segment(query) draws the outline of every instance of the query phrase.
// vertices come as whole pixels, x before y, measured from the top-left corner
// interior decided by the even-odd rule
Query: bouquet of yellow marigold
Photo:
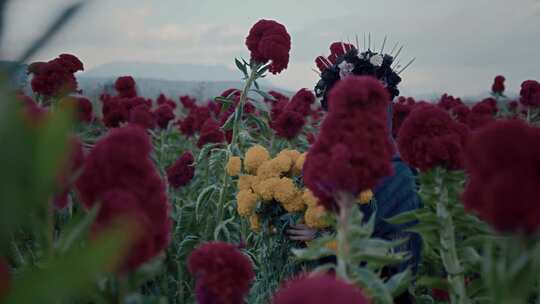
[[[285,215],[289,220],[296,220],[304,222],[307,226],[317,229],[323,229],[330,226],[329,216],[323,206],[319,204],[317,199],[309,189],[303,187],[302,172],[307,153],[302,153],[296,150],[281,150],[273,159],[267,149],[260,145],[255,145],[246,151],[243,160],[237,156],[230,157],[226,166],[226,170],[229,175],[238,177],[238,192],[236,196],[238,214],[249,220],[251,229],[255,231],[260,231],[262,222],[267,221],[271,223],[278,219],[283,219]],[[371,191],[367,191],[360,194],[358,203],[367,203],[371,200],[373,195]]]

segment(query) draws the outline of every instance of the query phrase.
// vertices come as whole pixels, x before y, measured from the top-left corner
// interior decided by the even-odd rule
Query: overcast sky
[[[50,59],[63,52],[75,53],[83,60],[87,68],[114,61],[135,61],[170,63],[218,64],[232,66],[234,57],[249,56],[243,42],[251,26],[260,18],[276,20],[286,25],[292,37],[291,61],[288,70],[276,77],[269,78],[276,85],[293,90],[303,87],[312,88],[316,82],[313,60],[316,56],[328,53],[328,44],[338,40],[354,40],[355,34],[372,33],[374,44],[379,45],[387,33],[390,46],[396,41],[405,44],[402,60],[417,57],[417,61],[403,75],[404,80],[400,86],[402,93],[409,95],[445,92],[460,96],[480,94],[488,90],[495,75],[504,74],[511,90],[517,91],[520,83],[527,79],[540,79],[540,0],[380,0],[376,1],[356,0],[270,0],[93,0],[51,44],[32,59],[39,60]],[[7,31],[2,42],[3,59],[13,58],[72,0],[11,0],[7,18]]]

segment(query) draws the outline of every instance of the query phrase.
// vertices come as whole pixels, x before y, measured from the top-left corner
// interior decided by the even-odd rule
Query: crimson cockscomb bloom
[[[161,253],[169,245],[171,230],[171,221],[169,217],[169,204],[166,193],[166,187],[150,157],[152,145],[149,137],[142,128],[130,126],[111,130],[106,136],[99,140],[87,156],[82,174],[76,182],[77,189],[82,203],[86,208],[91,208],[96,204],[102,204],[92,229],[97,233],[128,216],[137,226],[136,233],[141,233],[134,244],[121,268],[122,271],[133,270]]]
[[[0,257],[0,300],[4,300],[3,299],[8,293],[11,287],[11,277],[9,265],[5,259]]]
[[[467,126],[452,119],[449,113],[438,107],[434,106],[423,106],[414,110],[403,124],[398,135],[398,145],[401,156],[408,164],[423,171],[427,171],[436,167],[442,167],[451,170],[458,170],[463,168],[463,148],[469,133]]]
[[[117,79],[115,83],[115,88],[117,91],[119,96],[125,98],[132,98],[137,96],[136,85],[136,83],[132,76],[122,76]]]
[[[77,97],[76,100],[76,107],[77,117],[79,121],[88,123],[93,121],[92,120],[94,119],[93,108],[91,101],[87,98],[83,97]]]
[[[316,275],[298,278],[286,283],[282,288],[278,290],[273,299],[272,304],[296,304],[300,303],[319,304],[335,303],[344,304],[368,304],[372,302],[369,299],[359,288],[332,275],[324,274],[314,274]]]
[[[492,85],[492,92],[496,94],[503,94],[505,90],[505,86],[504,81],[505,83],[505,77],[501,75],[499,75],[494,78],[494,81]]]
[[[460,105],[459,105],[451,109],[451,112],[455,119],[460,122],[464,124],[467,124],[468,122],[468,117],[471,111],[468,106],[467,106],[464,104]]]
[[[180,96],[180,101],[184,108],[189,109],[190,109],[196,105],[196,99],[189,97],[191,96],[185,95],[184,96]]]
[[[137,106],[130,111],[129,122],[130,123],[137,125],[146,129],[154,129],[157,124],[156,118],[154,114],[146,105],[142,104]]]
[[[112,128],[119,127],[122,122],[127,122],[129,116],[129,112],[125,104],[121,98],[116,97],[112,97],[108,95],[101,96],[102,105],[103,122],[106,127]]]
[[[272,121],[272,127],[276,132],[277,136],[290,140],[295,138],[302,130],[306,122],[303,116],[299,113],[295,111],[287,110],[280,114],[276,121]]]
[[[77,91],[78,83],[73,73],[59,57],[46,63],[41,63],[37,65],[34,65],[32,69],[33,77],[31,81],[31,85],[33,92],[47,98],[56,97],[61,97]]]
[[[59,55],[58,59],[63,66],[71,73],[75,73],[79,71],[83,71],[84,70],[84,66],[82,62],[79,58],[74,55],[70,54],[63,54]]]
[[[393,171],[390,160],[394,152],[393,144],[390,139],[387,108],[390,100],[388,93],[379,81],[374,78],[366,76],[350,76],[337,83],[330,93],[330,106],[328,114],[322,124],[317,140],[310,148],[304,167],[304,183],[319,199],[326,209],[338,211],[339,207],[334,199],[342,192],[350,193],[355,196],[366,189],[371,189],[375,187],[381,178],[391,175]]]
[[[246,39],[246,45],[251,53],[251,59],[257,63],[264,64],[270,61],[269,71],[274,74],[278,74],[287,68],[289,60],[289,54],[291,47],[291,38],[284,25],[272,20],[264,20],[264,19],[257,22],[251,29]]]
[[[306,89],[301,89],[295,94],[285,108],[285,110],[292,111],[296,112],[304,117],[308,116],[311,111],[311,107],[314,103],[316,98],[314,94],[310,90]]]
[[[329,67],[333,64],[329,59],[323,56],[318,56],[315,60],[315,62],[320,72],[323,72]]]
[[[400,128],[403,123],[409,115],[415,106],[415,100],[412,98],[407,98],[400,96],[397,101],[393,104],[392,109],[393,114],[392,115],[392,127],[393,137],[396,138]]]
[[[171,166],[167,170],[167,175],[168,181],[171,186],[176,189],[186,185],[192,180],[195,174],[194,159],[193,154],[188,151],[183,153],[177,161]]]
[[[195,118],[192,116],[188,116],[182,120],[178,122],[178,127],[181,133],[185,136],[190,137],[194,135],[196,131],[195,126]]]
[[[463,201],[466,209],[474,212],[499,231],[532,234],[538,231],[540,227],[540,205],[535,202],[540,194],[540,189],[538,185],[540,181],[540,129],[528,125],[517,119],[499,120],[475,132],[469,140],[465,150],[465,164],[469,179],[463,197]]]
[[[498,112],[497,101],[493,98],[487,98],[473,106],[469,115],[467,119],[467,125],[472,129],[477,129],[495,121],[495,116]]]
[[[158,126],[162,129],[166,129],[168,126],[170,121],[174,120],[175,116],[175,115],[172,108],[167,104],[161,104],[154,112],[155,118],[156,116]]]
[[[437,105],[442,108],[448,111],[452,109],[457,106],[459,106],[465,104],[459,99],[447,94],[443,94]]]
[[[520,98],[520,103],[527,107],[540,107],[540,82],[533,80],[528,80],[521,83]]]
[[[225,141],[225,135],[221,129],[221,125],[213,119],[209,118],[204,124],[200,132],[200,136],[197,145],[200,148],[207,144],[214,143],[221,143]]]
[[[156,100],[158,106],[164,105],[165,104],[174,109],[177,107],[176,103],[172,100],[168,98],[163,94],[160,94]]]
[[[519,108],[519,103],[517,101],[513,100],[508,103],[508,107],[509,111],[513,112],[513,113],[517,112],[518,106]]]
[[[191,253],[188,260],[188,268],[190,272],[196,279],[196,295],[199,304],[244,304],[244,298],[250,290],[250,286],[255,276],[252,264],[249,258],[240,251],[237,246],[231,244],[220,242],[204,243]]]

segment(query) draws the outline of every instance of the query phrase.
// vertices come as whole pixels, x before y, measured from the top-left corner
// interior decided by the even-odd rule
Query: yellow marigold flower
[[[243,191],[239,191],[236,197],[237,201],[237,210],[240,215],[244,217],[247,217],[251,215],[255,209],[258,197],[250,190],[241,190]]]
[[[286,203],[294,199],[295,195],[297,194],[297,190],[295,185],[292,179],[288,178],[281,178],[274,186],[274,199],[281,203]]]
[[[302,172],[304,164],[306,159],[307,153],[302,153],[296,160],[294,164],[293,171],[294,174],[298,175]]]
[[[280,177],[281,173],[278,167],[271,160],[263,162],[258,168],[257,171],[257,176],[262,179],[267,179],[275,177]]]
[[[299,151],[295,150],[284,149],[286,150],[282,150],[277,156],[284,155],[288,156],[294,162],[292,163],[296,162],[296,161],[301,154]]]
[[[328,242],[323,246],[326,247],[328,249],[333,250],[331,251],[337,252],[338,250],[338,245],[336,240],[333,240]]]
[[[237,156],[234,156],[230,157],[226,165],[226,171],[229,176],[238,176],[241,170],[242,164],[241,158]]]
[[[250,173],[255,173],[261,164],[262,165],[266,161],[270,160],[270,155],[268,151],[263,147],[259,145],[256,145],[247,150],[245,155],[244,164],[246,171]]]
[[[372,200],[373,196],[373,192],[370,190],[364,190],[366,191],[362,191],[358,196],[357,200],[358,204],[367,204]]]
[[[318,200],[310,190],[306,188],[303,193],[302,197],[305,205],[306,205],[309,207],[314,207],[318,205]]]
[[[253,175],[241,175],[238,180],[237,185],[238,189],[241,190],[251,190],[256,182],[257,184],[257,177]]]
[[[285,154],[280,154],[275,158],[270,161],[271,162],[271,166],[275,168],[274,170],[278,171],[280,174],[289,172],[294,164],[292,158]]]
[[[276,177],[273,177],[253,184],[253,189],[258,196],[264,201],[269,201],[273,200],[274,196],[274,192],[275,186],[279,181],[280,179]]]
[[[250,227],[250,229],[256,232],[260,232],[261,228],[261,225],[259,215],[258,215],[255,213],[249,217]]]
[[[301,193],[297,193],[294,197],[294,198],[288,201],[284,202],[281,203],[285,210],[290,213],[300,212],[305,210],[306,209],[306,205],[304,203],[303,198],[303,194]]]
[[[321,229],[329,227],[330,225],[326,219],[325,217],[326,215],[326,210],[321,206],[312,206],[308,207],[304,215],[304,219],[307,226],[314,229]]]

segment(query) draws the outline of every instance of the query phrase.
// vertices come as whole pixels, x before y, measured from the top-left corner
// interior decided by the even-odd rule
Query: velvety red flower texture
[[[130,123],[137,125],[146,129],[153,129],[157,126],[157,121],[155,116],[152,112],[149,107],[144,104],[140,104],[134,108],[130,111],[129,122]]]
[[[393,145],[391,141],[387,121],[387,109],[390,99],[388,93],[379,81],[371,77],[350,76],[337,83],[330,93],[329,97],[331,101],[328,114],[321,127],[317,140],[310,148],[304,167],[304,183],[319,199],[321,204],[328,210],[338,211],[339,207],[334,199],[341,192],[346,192],[356,196],[363,190],[374,188],[382,177],[389,176],[393,173],[390,161],[394,151]]]
[[[162,252],[169,245],[171,230],[171,221],[169,217],[169,204],[166,194],[165,185],[161,179],[155,166],[150,158],[152,147],[149,137],[141,127],[128,127],[113,129],[104,137],[98,141],[86,159],[84,171],[76,183],[82,204],[88,209],[100,202],[101,207],[97,218],[93,225],[93,234],[98,233],[119,221],[127,217],[136,223],[138,236],[137,241],[129,251],[129,255],[121,267],[122,271],[133,270]]]
[[[269,71],[274,74],[277,74],[287,68],[289,60],[289,54],[291,47],[291,38],[284,26],[276,21],[263,19],[257,22],[251,29],[246,39],[246,45],[251,53],[251,59],[258,63],[264,64],[270,61]]]
[[[333,42],[330,46],[330,51],[331,53],[328,59],[332,64],[335,64],[338,57],[343,55],[349,51],[355,48],[354,45],[348,43],[338,42]]]
[[[122,76],[117,79],[115,83],[115,88],[117,91],[119,95],[119,97],[128,98],[132,98],[137,96],[136,85],[136,83],[132,76]]]
[[[273,304],[296,304],[300,303],[319,304],[335,303],[344,304],[368,304],[372,302],[363,293],[359,288],[353,285],[331,275],[316,274],[312,276],[307,276],[295,279],[285,284],[285,286],[278,290],[273,299]]]
[[[225,135],[221,128],[221,124],[217,122],[212,118],[208,118],[204,124],[201,129],[199,139],[196,145],[200,148],[207,144],[214,143],[221,143],[226,140]]]
[[[168,126],[170,121],[174,120],[175,116],[175,115],[172,108],[167,104],[161,104],[154,112],[154,114],[157,120],[157,125],[162,129],[166,129]]]
[[[191,274],[195,276],[196,280],[196,290],[198,303],[203,304],[240,304],[244,303],[244,298],[250,290],[250,286],[255,276],[252,264],[249,258],[245,255],[235,246],[231,244],[220,242],[213,242],[200,245],[196,250],[191,253],[188,260],[188,268]]]
[[[491,89],[493,93],[498,94],[503,94],[505,90],[505,86],[504,81],[505,83],[505,77],[501,75],[499,75],[494,78],[494,82]]]
[[[468,118],[471,111],[468,106],[467,107],[464,103],[463,105],[459,105],[453,108],[452,108],[451,112],[455,119],[460,122],[464,124],[468,124]]]
[[[527,107],[540,107],[540,82],[533,80],[528,80],[521,83],[520,98],[520,103]]]
[[[447,94],[443,94],[437,105],[442,108],[448,111],[452,109],[457,106],[464,105],[460,98],[456,98],[452,96]]]
[[[31,85],[33,92],[47,98],[65,96],[77,91],[78,84],[74,74],[75,72],[83,70],[83,63],[76,57],[69,54],[62,54],[59,57],[47,62],[40,62],[32,64],[28,67],[28,72],[33,74]]]
[[[195,174],[194,158],[191,152],[188,151],[183,153],[179,159],[171,166],[167,170],[167,175],[168,181],[171,186],[176,189],[184,186],[188,184],[193,178]]]
[[[463,197],[463,201],[466,209],[474,212],[499,231],[531,234],[537,232],[540,228],[540,205],[536,203],[540,190],[538,186],[540,182],[540,130],[516,119],[497,121],[475,132],[468,143],[465,152],[465,163],[469,178]]]
[[[442,167],[451,170],[458,170],[463,168],[463,149],[469,133],[467,126],[452,119],[449,113],[438,107],[434,106],[422,106],[411,113],[408,119],[403,123],[398,136],[398,145],[400,154],[404,161],[413,167],[425,172],[436,167]]]
[[[495,116],[498,112],[497,101],[493,98],[487,98],[475,104],[472,108],[467,118],[467,124],[472,130],[477,129],[495,121]]]
[[[397,138],[398,133],[403,123],[415,107],[416,101],[411,97],[405,98],[407,97],[399,96],[397,101],[393,103],[392,110],[393,113],[392,118],[392,134],[394,138]]]
[[[158,106],[164,105],[165,104],[172,108],[173,109],[175,109],[177,106],[175,101],[166,97],[164,94],[160,94],[156,100]]]
[[[272,104],[271,113],[271,119],[270,124],[271,128],[275,130],[278,136],[289,140],[295,138],[302,130],[306,122],[306,118],[311,112],[311,107],[315,100],[315,95],[310,91],[306,89],[302,89],[296,93],[290,101],[288,99],[284,98],[279,99]]]

